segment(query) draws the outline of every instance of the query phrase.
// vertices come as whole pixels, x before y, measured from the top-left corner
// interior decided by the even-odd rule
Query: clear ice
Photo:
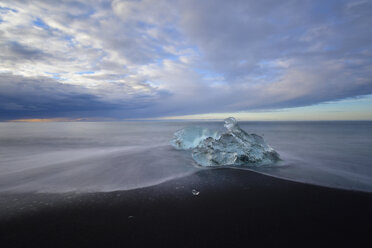
[[[213,138],[215,139],[219,137],[219,133],[218,132],[214,132],[208,129],[200,127],[187,127],[185,128],[180,130],[174,133],[174,137],[171,142],[172,146],[177,149],[181,150],[185,150],[192,149],[196,147],[205,139],[209,137]]]
[[[226,118],[224,126],[227,130],[226,132],[222,134],[198,127],[189,127],[176,132],[172,144],[176,149],[192,149],[192,157],[200,166],[257,166],[271,164],[279,160],[279,155],[274,149],[267,145],[261,136],[254,134],[249,134],[239,127],[234,117]]]

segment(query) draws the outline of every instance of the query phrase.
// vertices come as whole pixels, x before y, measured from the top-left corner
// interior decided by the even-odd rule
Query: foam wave
[[[99,149],[87,149],[59,151],[25,157],[7,164],[6,168],[2,168],[0,176],[0,191],[5,192],[39,192],[58,193],[75,191],[82,192],[102,192],[120,190],[126,190],[154,185],[160,183],[176,178],[188,175],[197,170],[192,164],[189,157],[182,153],[177,153],[169,145],[161,145],[163,146],[122,147]]]

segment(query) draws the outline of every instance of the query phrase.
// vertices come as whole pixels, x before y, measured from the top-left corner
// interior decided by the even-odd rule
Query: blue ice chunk
[[[239,127],[235,118],[231,117],[225,119],[224,127],[228,130],[223,134],[200,127],[188,127],[176,132],[171,143],[176,149],[183,149],[185,150],[192,149],[192,157],[200,166],[258,166],[275,163],[276,161],[280,160],[279,154],[265,142],[263,138],[256,134],[249,134]]]
[[[192,155],[193,159],[200,165],[205,166],[257,166],[274,163],[279,160],[279,154],[265,142],[261,136],[254,134],[249,134],[239,127],[235,118],[232,117],[225,119],[225,127],[227,128],[227,132],[223,133],[219,138],[206,138],[193,150]]]
[[[184,150],[192,149],[198,146],[200,142],[209,137],[215,138],[214,139],[219,137],[219,133],[216,131],[208,130],[210,129],[194,126],[190,126],[192,127],[187,127],[178,131],[174,133],[174,137],[171,142],[172,146],[177,149]]]

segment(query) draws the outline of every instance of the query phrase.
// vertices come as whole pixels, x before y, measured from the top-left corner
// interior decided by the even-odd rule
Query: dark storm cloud
[[[141,104],[132,104],[128,102],[121,101],[120,103],[108,102],[99,97],[91,91],[83,87],[63,84],[55,80],[45,77],[31,78],[10,74],[2,74],[0,77],[0,120],[28,118],[74,117],[76,118],[85,117],[96,117],[109,116],[109,112],[117,110],[132,112],[141,107]]]

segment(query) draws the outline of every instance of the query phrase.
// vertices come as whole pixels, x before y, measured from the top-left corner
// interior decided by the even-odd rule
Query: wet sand
[[[285,246],[289,247],[351,245],[355,247],[359,245],[371,246],[370,231],[372,227],[372,193],[367,193],[327,188],[279,179],[244,170],[224,169],[206,169],[192,175],[163,183],[155,186],[133,190],[102,193],[38,194],[34,193],[22,194],[0,194],[0,239],[1,247],[242,247]],[[196,196],[192,192],[193,188],[200,193]]]

